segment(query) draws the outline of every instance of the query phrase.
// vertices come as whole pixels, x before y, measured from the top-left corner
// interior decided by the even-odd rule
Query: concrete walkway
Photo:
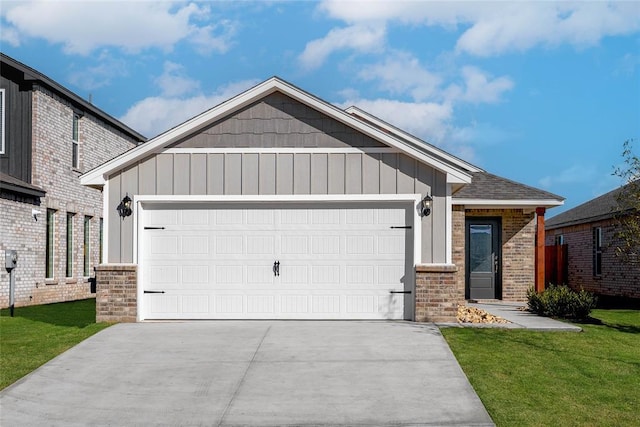
[[[28,426],[363,426],[489,426],[493,423],[436,326],[406,322],[326,321],[204,321],[184,322],[118,324],[99,333],[66,352],[0,393],[0,423],[3,427]]]
[[[582,328],[573,324],[537,315],[520,309],[526,305],[524,304],[499,302],[492,302],[490,303],[466,303],[467,306],[481,309],[489,313],[503,318],[511,322],[510,324],[492,324],[483,326],[495,327],[514,328],[521,328],[539,331],[558,331],[581,332]]]

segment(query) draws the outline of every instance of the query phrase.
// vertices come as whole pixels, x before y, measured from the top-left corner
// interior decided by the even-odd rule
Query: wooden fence
[[[562,245],[545,246],[545,284],[553,284],[558,285],[567,284],[568,274],[568,256],[567,258],[568,250],[568,244]]]

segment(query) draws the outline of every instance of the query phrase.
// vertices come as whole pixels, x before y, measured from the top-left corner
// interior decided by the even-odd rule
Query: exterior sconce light
[[[130,197],[129,197],[128,192],[117,207],[117,211],[118,211],[121,218],[123,219],[128,216],[132,215],[132,201]]]
[[[430,195],[427,195],[422,199],[421,204],[421,213],[423,217],[429,216],[431,213],[431,203],[433,199]]]

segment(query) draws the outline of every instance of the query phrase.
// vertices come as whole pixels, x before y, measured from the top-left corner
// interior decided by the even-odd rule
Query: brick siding
[[[457,276],[458,268],[452,265],[417,265],[416,270],[415,320],[418,322],[456,322],[458,304],[462,303],[464,299],[464,281],[461,286]]]
[[[79,182],[79,175],[134,147],[134,142],[115,129],[87,113],[79,120],[80,169],[72,168],[71,152],[72,127],[74,110],[65,100],[42,88],[36,88],[32,93],[32,184],[46,190],[46,196],[41,199],[39,206],[0,198],[0,226],[3,234],[0,243],[0,255],[4,257],[4,250],[14,249],[18,251],[18,266],[15,272],[16,276],[15,302],[17,306],[74,300],[93,296],[89,277],[84,277],[84,215],[90,216],[90,271],[93,276],[93,267],[99,264],[99,226],[102,215],[102,191],[83,186]],[[46,217],[47,208],[55,209],[55,231],[54,278],[45,280],[45,265]],[[72,277],[66,278],[66,212],[76,213],[73,219],[73,240],[74,260]],[[3,267],[0,272],[0,307],[9,306],[9,275]],[[42,212],[36,221],[32,215],[32,208]]]
[[[632,264],[626,264],[615,255],[615,249],[617,242],[615,236],[615,225],[614,220],[608,219],[595,222],[547,230],[546,245],[554,245],[556,235],[563,235],[564,242],[567,246],[568,275],[568,285],[575,290],[584,289],[599,295],[618,297],[640,298],[640,263]],[[602,274],[594,277],[593,260],[593,231],[594,227],[601,227],[603,235],[602,250]]]
[[[526,212],[521,209],[464,209],[460,206],[454,206],[453,215],[453,263],[459,267],[458,280],[462,281],[464,293],[465,273],[465,218],[470,217],[501,217],[501,245],[502,257],[501,262],[502,294],[500,299],[507,301],[521,302],[526,300],[526,294],[528,289],[534,286],[535,278],[535,217],[533,212]]]
[[[96,297],[96,322],[136,322],[137,318],[137,266],[132,264],[104,264],[96,267],[97,290]]]

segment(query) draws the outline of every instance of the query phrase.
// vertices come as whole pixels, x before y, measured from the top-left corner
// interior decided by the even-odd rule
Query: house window
[[[72,167],[79,170],[79,120],[80,118],[78,114],[74,114],[73,117],[72,140]]]
[[[103,218],[100,218],[99,225],[99,263],[102,264],[103,260]]]
[[[0,89],[0,154],[5,154],[5,102],[6,104],[5,97],[5,89]]]
[[[66,216],[66,274],[66,278],[73,277],[73,219],[75,214],[68,212]]]
[[[602,273],[602,227],[594,227],[593,230],[593,276],[600,276]]]
[[[55,228],[55,209],[47,209],[46,226],[46,247],[45,245],[46,258],[45,277],[49,279],[53,278],[54,272],[54,240],[55,236],[54,232]]]
[[[555,245],[560,246],[564,244],[564,236],[561,234],[555,236]]]
[[[91,216],[84,216],[84,233],[83,238],[84,262],[83,273],[84,277],[88,277],[90,274],[90,224]]]

